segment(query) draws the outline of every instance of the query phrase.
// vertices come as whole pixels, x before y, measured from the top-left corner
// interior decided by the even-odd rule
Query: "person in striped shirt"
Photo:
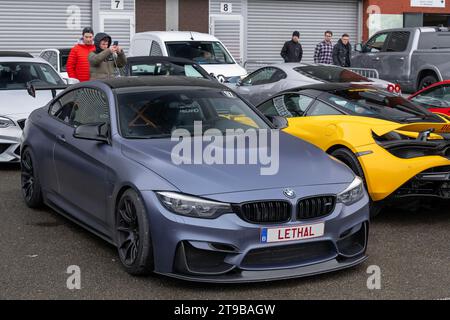
[[[328,64],[332,64],[333,62],[333,45],[331,40],[333,35],[332,31],[327,31],[324,33],[325,37],[324,40],[318,44],[317,45],[315,49],[314,58],[314,63]]]

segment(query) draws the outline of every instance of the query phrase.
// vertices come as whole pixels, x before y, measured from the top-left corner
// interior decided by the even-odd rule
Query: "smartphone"
[[[114,41],[113,44],[113,46],[118,46],[118,41]]]

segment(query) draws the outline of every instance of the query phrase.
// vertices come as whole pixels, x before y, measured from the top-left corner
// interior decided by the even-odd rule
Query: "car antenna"
[[[193,41],[194,39],[192,32],[193,31],[190,31],[191,37],[190,39]]]

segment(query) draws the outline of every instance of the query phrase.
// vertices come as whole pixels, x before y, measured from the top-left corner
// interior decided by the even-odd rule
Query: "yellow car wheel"
[[[351,150],[344,148],[340,148],[331,152],[331,155],[344,163],[358,176],[362,179],[367,191],[367,186],[363,170],[357,158]],[[380,202],[375,202],[370,199],[369,208],[370,206],[370,217],[373,218],[379,214],[383,207]]]

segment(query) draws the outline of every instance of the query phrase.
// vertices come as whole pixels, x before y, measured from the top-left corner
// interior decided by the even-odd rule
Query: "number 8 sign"
[[[223,13],[232,13],[232,3],[220,3],[220,12]]]

